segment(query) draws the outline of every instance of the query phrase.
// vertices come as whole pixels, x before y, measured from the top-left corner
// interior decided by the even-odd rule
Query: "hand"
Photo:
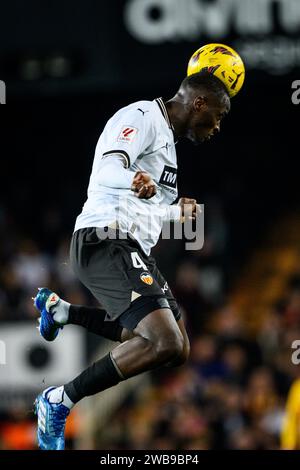
[[[192,199],[183,197],[179,199],[178,204],[181,208],[181,222],[183,222],[188,219],[189,220],[195,220],[197,216],[201,213],[201,207],[197,202],[195,199]]]
[[[135,192],[135,194],[138,198],[145,199],[149,199],[153,197],[156,193],[157,191],[156,186],[151,177],[147,172],[138,171],[135,175],[132,183],[131,190]]]

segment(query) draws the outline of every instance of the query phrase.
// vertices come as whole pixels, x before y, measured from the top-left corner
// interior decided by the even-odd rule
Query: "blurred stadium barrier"
[[[21,400],[26,404],[28,400],[42,389],[52,385],[58,385],[66,382],[78,374],[84,368],[84,335],[82,330],[75,327],[69,327],[64,330],[64,334],[58,337],[54,343],[45,342],[39,334],[34,321],[24,323],[6,323],[1,325],[1,341],[6,345],[6,364],[0,366],[0,409],[11,407]]]

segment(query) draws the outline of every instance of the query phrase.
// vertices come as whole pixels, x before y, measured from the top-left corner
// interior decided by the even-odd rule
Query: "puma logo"
[[[145,113],[148,112],[149,112],[149,110],[143,111],[142,109],[138,108],[137,110],[141,112],[143,115],[143,117]]]

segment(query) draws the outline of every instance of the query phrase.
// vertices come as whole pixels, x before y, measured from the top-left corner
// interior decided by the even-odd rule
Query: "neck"
[[[181,101],[177,100],[175,95],[175,97],[169,100],[165,103],[171,123],[174,129],[175,134],[179,138],[184,136],[186,132],[186,110],[184,105]]]

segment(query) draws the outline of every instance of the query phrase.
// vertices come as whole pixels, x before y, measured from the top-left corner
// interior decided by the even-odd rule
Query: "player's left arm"
[[[166,213],[165,214],[165,221],[184,222],[187,220],[194,220],[201,215],[201,206],[197,203],[196,199],[183,197],[179,199],[177,204],[173,205],[165,206]]]
[[[177,204],[181,209],[181,221],[183,222],[187,220],[195,220],[201,213],[201,206],[198,204],[196,199],[189,198],[185,197],[181,197],[183,198],[180,198]]]

